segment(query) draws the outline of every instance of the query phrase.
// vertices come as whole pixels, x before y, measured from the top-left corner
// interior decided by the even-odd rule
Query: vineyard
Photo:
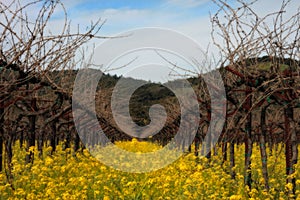
[[[60,1],[46,0],[37,0],[23,5],[18,1],[13,1],[9,4],[0,1],[0,199],[233,199],[300,199],[300,181],[298,155],[300,136],[300,11],[286,15],[290,1],[282,1],[279,10],[261,17],[251,8],[257,1],[249,2],[239,1],[234,7],[221,0],[213,0],[218,9],[210,18],[212,26],[211,37],[220,54],[219,60],[212,62],[207,55],[203,61],[194,61],[199,67],[186,79],[196,95],[184,97],[195,100],[199,105],[196,110],[191,109],[183,113],[174,91],[168,89],[166,85],[179,85],[184,80],[181,76],[164,84],[158,84],[136,79],[113,76],[96,69],[87,69],[85,51],[78,53],[89,41],[108,39],[98,34],[104,22],[100,19],[86,27],[83,32],[71,30],[64,5]],[[134,137],[125,133],[116,123],[111,106],[114,86],[122,79],[131,85],[142,85],[132,95],[128,104],[130,116],[134,123],[128,123],[127,128],[136,124],[142,127],[151,124],[151,115],[160,115],[151,106],[159,103],[165,108],[167,116],[162,129],[155,135],[147,137]],[[158,151],[171,142],[184,155],[173,163],[159,170],[145,173],[127,173],[108,167],[97,160],[104,155],[94,153],[92,157],[90,149],[104,148],[112,159],[119,158],[118,163],[132,169],[152,163],[152,160],[126,162],[112,147],[112,143],[128,151],[140,154],[147,152]],[[52,16],[57,8],[64,11],[64,23],[59,34],[51,33]],[[39,13],[30,20],[26,14],[33,6],[40,7]],[[100,138],[95,127],[100,125],[107,138]],[[92,85],[91,80],[100,73],[102,77],[97,85]],[[190,119],[182,123],[181,119],[196,114],[199,120]],[[174,71],[182,70],[187,73],[191,71],[173,64]],[[83,86],[83,91],[74,92],[75,84]],[[87,70],[87,77],[80,78],[80,72]],[[87,130],[82,137],[79,133],[81,129]],[[92,93],[93,101],[85,96]],[[182,126],[186,132],[178,133]],[[197,130],[189,129],[196,125]],[[168,156],[159,159],[172,159]],[[80,113],[74,118],[76,112]]]

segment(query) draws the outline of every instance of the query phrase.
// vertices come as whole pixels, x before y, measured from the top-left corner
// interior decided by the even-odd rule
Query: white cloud
[[[192,8],[200,6],[205,4],[211,1],[209,0],[166,0],[166,5],[173,6],[188,8]]]

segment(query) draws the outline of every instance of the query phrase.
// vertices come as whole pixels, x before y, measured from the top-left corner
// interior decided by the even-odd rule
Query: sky
[[[146,27],[154,27],[173,30],[182,34],[198,43],[203,50],[207,48],[208,45],[212,46],[209,39],[211,30],[209,18],[209,13],[216,11],[216,6],[209,0],[153,0],[149,1],[133,0],[128,1],[120,0],[114,0],[110,1],[104,0],[89,0],[85,1],[81,0],[70,1],[64,0],[65,7],[73,24],[86,24],[93,20],[100,18],[106,21],[99,34],[101,35],[110,36],[134,29]],[[126,76],[158,82],[164,82],[179,77],[175,74],[186,74],[186,72],[178,72],[178,70],[174,70],[172,66],[162,67],[167,63],[157,56],[148,51],[138,55],[127,55],[131,58],[140,57],[131,65],[118,71],[113,70],[108,73]],[[190,65],[179,58],[173,57],[171,62],[185,67]],[[118,62],[121,66],[131,61],[124,59]],[[61,16],[58,12],[55,17],[58,21]],[[150,61],[145,63],[145,60]],[[147,69],[145,65],[149,66]],[[102,41],[97,42],[101,43]]]
[[[209,47],[211,55],[216,55],[218,52],[217,48],[213,45],[211,37],[211,32],[210,13],[214,14],[218,7],[210,0],[137,0],[61,0],[67,12],[73,30],[77,30],[77,25],[80,25],[82,32],[93,21],[95,22],[100,18],[104,24],[99,33],[102,36],[114,36],[126,32],[145,27],[153,27],[171,30],[183,35],[197,43],[200,50],[199,55]],[[139,78],[159,82],[165,82],[174,78],[174,67],[166,62],[162,57],[167,58],[174,64],[189,68],[190,63],[178,57],[171,55],[169,52],[165,54],[150,53],[146,51],[141,54],[142,51],[127,53],[128,57],[119,55],[122,59],[118,61],[113,60],[121,66],[138,57],[131,65],[127,65],[127,69],[112,70],[108,73]],[[280,8],[281,0],[259,0],[253,6],[254,10],[261,15],[276,11]],[[63,13],[61,7],[58,7],[51,20],[51,31],[54,32],[60,30],[63,19]],[[299,7],[298,0],[292,0],[289,9],[294,10]],[[97,47],[106,41],[102,40],[93,40],[92,43]],[[38,8],[29,10],[29,16],[35,16]],[[143,67],[143,71],[137,68],[144,65],[150,66],[148,71]],[[233,6],[238,2],[234,0],[228,0],[226,1]],[[181,75],[187,72],[176,70]],[[158,37],[153,31],[153,38]],[[119,45],[126,45],[123,40]],[[165,66],[159,70],[159,66]],[[117,65],[111,68],[118,68]],[[3,0],[4,2],[11,0]]]
[[[116,0],[89,0],[85,1],[79,0],[71,1],[63,0],[64,3],[72,23],[78,23],[83,24],[99,18],[106,20],[106,22],[102,29],[101,33],[106,34],[113,34],[131,29],[143,27],[158,27],[174,29],[196,39],[200,40],[202,36],[209,34],[209,12],[213,12],[215,7],[211,1],[207,0],[156,0],[144,1],[132,0],[128,1]]]

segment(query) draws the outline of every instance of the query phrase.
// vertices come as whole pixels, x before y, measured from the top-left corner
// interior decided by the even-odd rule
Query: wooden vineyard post
[[[3,131],[4,119],[4,108],[2,108],[1,102],[0,104],[0,172],[2,171],[3,167],[3,140],[4,142],[3,138],[3,134],[4,130]]]
[[[268,107],[269,106],[264,106],[261,111],[261,133],[259,137],[260,148],[262,167],[262,171],[264,180],[265,188],[268,192],[269,190],[269,181],[267,165],[267,159],[266,142],[266,134],[267,130],[266,123],[266,111]]]
[[[35,152],[31,151],[30,147],[35,147],[35,141],[36,123],[36,116],[34,115],[30,115],[28,116],[29,124],[29,132],[27,140],[27,150],[28,154],[27,154],[25,159],[27,164],[29,163],[33,163],[34,157],[34,153]],[[37,111],[36,97],[31,100],[31,107],[32,111]]]
[[[253,149],[252,136],[252,116],[251,112],[247,114],[247,117],[245,127],[245,137],[244,141],[245,145],[245,176],[244,181],[245,185],[249,187],[250,190],[251,188],[252,180],[251,165],[252,147]],[[246,93],[245,91],[246,99],[246,111],[249,112],[252,106],[252,96],[250,95],[251,91],[251,88],[248,86],[246,86]],[[248,78],[247,81],[249,81]]]
[[[230,174],[232,179],[235,179],[236,174],[235,173],[234,166],[235,168],[235,154],[234,156],[235,152],[235,148],[234,150],[235,146],[235,143],[232,139],[230,142]]]
[[[288,189],[288,194],[296,195],[295,194],[296,185],[296,181],[295,177],[290,177],[295,171],[294,166],[297,162],[297,154],[298,154],[297,150],[297,146],[296,135],[293,125],[293,108],[289,106],[288,107],[284,109],[285,129],[285,147],[286,165],[286,169],[287,181],[286,179],[287,184],[292,184],[292,189]]]

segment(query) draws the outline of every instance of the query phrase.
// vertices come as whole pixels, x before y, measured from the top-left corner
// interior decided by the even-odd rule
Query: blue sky
[[[179,32],[196,41],[203,50],[209,46],[212,54],[216,54],[218,50],[216,48],[212,43],[211,34],[211,26],[209,13],[214,13],[216,10],[216,5],[210,0],[143,0],[132,0],[128,1],[120,0],[76,0],[72,1],[66,0],[61,0],[65,5],[69,18],[74,26],[76,28],[78,23],[82,28],[89,25],[91,21],[95,21],[100,18],[106,21],[99,34],[106,36],[114,35],[119,33],[138,28],[147,27],[157,27],[170,29]],[[281,0],[259,0],[253,7],[257,13],[263,15],[267,13],[273,12],[279,9]],[[164,81],[168,80],[166,72],[163,78],[144,77],[141,73],[134,78],[141,78],[151,80],[160,80]],[[297,8],[299,4],[297,0],[293,0],[291,6]],[[57,11],[55,19],[59,22],[61,13]],[[232,5],[237,2],[233,0],[228,0],[227,2]],[[120,71],[116,73],[120,75],[125,72]],[[150,72],[146,74],[154,74]]]
[[[209,45],[211,54],[216,55],[218,51],[212,42],[211,35],[211,26],[209,13],[214,13],[216,10],[216,5],[210,0],[123,0],[61,0],[68,14],[68,18],[71,22],[71,29],[77,32],[77,25],[80,25],[82,31],[86,30],[85,28],[90,25],[91,21],[96,21],[100,18],[106,21],[99,33],[100,36],[111,36],[137,28],[148,27],[156,27],[170,29],[181,33],[197,42],[202,49],[206,49]],[[279,9],[281,0],[259,0],[252,8],[261,16]],[[57,11],[53,15],[50,28],[52,33],[60,32],[63,21],[62,9],[58,7]],[[298,0],[293,0],[288,11],[298,8],[299,4]],[[37,10],[31,9],[29,15],[35,17]],[[144,77],[140,72],[139,77],[144,79],[153,80],[153,77]],[[167,80],[165,72],[164,78],[160,78],[155,77],[155,80]],[[229,4],[233,5],[237,1],[231,0],[226,0]],[[95,45],[104,41],[94,40]],[[125,72],[116,72],[120,75]],[[7,2],[12,0],[3,0]],[[148,74],[154,74],[149,72]],[[161,74],[157,74],[159,77]]]
[[[82,2],[76,5],[74,8],[81,9],[106,9],[110,8],[117,9],[124,8],[139,9],[152,8],[156,8],[160,6],[161,5],[161,1],[154,0],[150,1],[133,0],[129,1],[119,0],[114,0],[110,1],[106,0],[87,0],[89,1]]]
[[[129,1],[115,0],[110,1],[106,0],[86,0],[88,1],[79,0],[71,1],[63,0],[70,19],[75,23],[83,24],[97,18],[101,18],[107,20],[107,21],[102,31],[104,33],[114,33],[144,26],[155,26],[169,28],[177,27],[178,31],[188,32],[186,25],[204,18],[206,19],[205,25],[207,25],[209,21],[208,17],[209,11],[214,11],[214,4],[208,0],[152,0],[148,1],[134,0]],[[59,18],[61,15],[57,15]],[[198,24],[199,26],[204,24]]]
[[[173,11],[182,11],[184,10],[189,11],[190,14],[201,13],[198,8],[203,7],[203,8],[213,4],[209,1],[205,0],[190,0],[186,1],[172,0],[148,0],[150,1],[134,0],[127,1],[121,0],[89,0],[81,2],[77,0],[77,4],[75,0],[74,3],[73,9],[81,10],[84,9],[92,10],[107,9],[122,9],[126,8],[131,9],[162,9],[164,10],[169,9],[173,9]],[[193,11],[198,11],[196,12],[191,12]],[[205,11],[204,14],[206,13]]]
[[[92,20],[95,21],[100,18],[106,21],[99,34],[107,36],[118,34],[122,32],[138,28],[147,27],[157,27],[170,29],[181,33],[200,43],[202,48],[205,49],[209,43],[208,37],[210,32],[209,12],[214,12],[215,6],[210,0],[153,0],[149,1],[133,0],[129,1],[115,0],[110,1],[106,0],[77,0],[73,1],[63,0],[69,18],[74,26],[78,24],[82,27],[89,24]],[[170,70],[162,69],[160,73],[155,74],[152,69],[144,73],[133,66],[130,70],[123,70],[111,72],[120,75],[125,75],[148,80],[164,82],[175,77],[169,77]],[[146,60],[156,60],[156,63],[159,62],[152,53],[150,58],[146,58],[146,55],[129,55],[130,58],[137,56]],[[61,20],[61,12],[56,12],[54,18],[57,21]],[[134,65],[138,66],[143,64],[147,64],[137,60]],[[128,62],[125,58],[125,62],[117,62],[121,65]],[[157,72],[157,66],[152,68]]]
[[[146,27],[154,27],[163,28],[179,32],[191,38],[201,44],[201,48],[205,48],[209,43],[210,26],[209,17],[209,11],[213,12],[213,3],[209,0],[150,0],[146,1],[138,0],[131,0],[129,1],[119,0],[60,0],[64,6],[65,10],[67,14],[71,32],[76,33],[78,29],[78,24],[81,32],[87,31],[92,21],[95,22],[100,18],[105,23],[98,34],[98,36],[113,36],[134,29]],[[65,21],[63,7],[58,5],[50,20],[45,32],[52,34],[60,34],[63,29]],[[161,70],[164,72],[155,74],[153,69],[147,72],[148,77],[144,77],[143,71],[139,70],[132,70],[139,74],[136,78],[140,78],[148,80],[165,81],[169,79],[165,77],[168,75],[167,70]],[[46,2],[42,1],[40,3],[32,5],[26,12],[30,21],[34,22],[37,15],[42,5]],[[138,56],[150,62],[156,60],[152,57],[156,54],[151,54],[150,58],[146,55]],[[95,39],[87,45],[99,45],[104,40]],[[113,71],[119,75],[125,75],[128,71]],[[22,0],[21,3],[25,5],[33,0]],[[134,64],[138,66],[146,63],[142,63],[137,60]],[[1,0],[8,3],[14,0]],[[129,55],[131,59],[138,55]],[[125,58],[123,64],[128,62]],[[123,62],[118,62],[121,66]],[[102,63],[96,63],[100,65]],[[163,65],[164,63],[158,63]],[[162,73],[164,77],[161,77]]]

